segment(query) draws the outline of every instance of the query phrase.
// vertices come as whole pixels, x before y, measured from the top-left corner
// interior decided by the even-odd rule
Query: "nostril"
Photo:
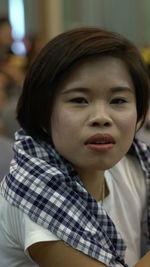
[[[99,123],[97,122],[93,122],[92,125],[93,126],[97,127],[98,125],[99,127]]]
[[[109,124],[111,123],[108,122],[104,123],[105,128],[106,127],[109,127],[111,125]]]
[[[110,125],[110,123],[108,122],[103,123],[97,122],[96,121],[91,124],[91,125],[95,127],[102,127],[100,126],[109,127]]]

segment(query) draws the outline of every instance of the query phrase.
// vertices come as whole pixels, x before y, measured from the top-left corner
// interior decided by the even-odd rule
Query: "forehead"
[[[90,84],[99,83],[99,85],[103,83],[104,86],[105,82],[108,87],[110,83],[114,83],[114,86],[120,83],[120,85],[129,85],[130,87],[134,87],[133,83],[132,78],[124,61],[118,58],[109,56],[103,57],[105,56],[101,57],[91,57],[85,60],[81,60],[77,62],[63,75],[63,78],[61,82],[61,89],[65,88],[71,84],[73,86],[77,86],[81,84],[81,85],[85,83],[90,86]]]

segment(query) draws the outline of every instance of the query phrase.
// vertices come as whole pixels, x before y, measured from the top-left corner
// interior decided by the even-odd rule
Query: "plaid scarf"
[[[5,176],[1,184],[0,190],[2,195],[13,205],[17,207],[29,216],[31,220],[53,232],[59,239],[64,241],[76,249],[104,263],[109,266],[128,266],[124,261],[124,256],[126,247],[120,235],[117,231],[112,221],[100,204],[90,195],[84,187],[82,182],[75,171],[72,166],[67,160],[60,156],[53,146],[41,140],[35,140],[30,136],[26,135],[22,129],[16,133],[16,141],[14,145],[14,157],[12,161],[9,174]],[[147,148],[145,144],[135,141],[133,147],[138,156],[147,181],[148,190],[150,193],[150,148]],[[149,235],[150,233],[150,213],[148,215]],[[148,196],[148,203],[150,208],[150,196]]]

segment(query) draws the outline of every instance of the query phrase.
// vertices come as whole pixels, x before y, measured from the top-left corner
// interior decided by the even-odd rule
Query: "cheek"
[[[61,141],[63,136],[68,136],[70,135],[70,131],[73,132],[74,123],[73,122],[73,114],[62,109],[58,112],[59,111],[56,111],[52,114],[51,125],[52,138],[56,139],[61,138]]]
[[[122,123],[123,127],[122,127],[124,131],[128,136],[130,135],[134,135],[136,130],[137,120],[137,115],[136,111],[134,112],[132,112],[127,116],[123,118],[122,119]]]

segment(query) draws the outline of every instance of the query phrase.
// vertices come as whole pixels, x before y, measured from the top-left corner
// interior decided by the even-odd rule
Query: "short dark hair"
[[[137,122],[141,121],[141,126],[146,116],[148,107],[149,91],[149,78],[146,66],[140,53],[136,47],[128,40],[119,34],[102,29],[91,27],[84,27],[70,30],[59,35],[50,41],[42,50],[29,69],[26,77],[21,95],[18,102],[17,111],[17,119],[24,130],[30,135],[35,138],[40,138],[44,140],[49,140],[50,134],[45,133],[49,131],[49,126],[53,103],[54,98],[56,94],[58,85],[60,81],[67,71],[71,67],[81,59],[86,59],[90,57],[101,56],[112,56],[121,59],[126,65],[132,78],[135,88],[136,93],[137,115]]]

